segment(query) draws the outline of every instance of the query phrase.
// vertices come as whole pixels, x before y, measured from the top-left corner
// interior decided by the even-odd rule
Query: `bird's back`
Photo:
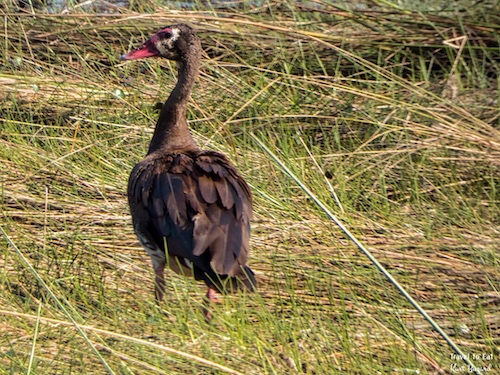
[[[183,153],[169,154],[151,153],[134,168],[129,179],[128,196],[135,230],[141,242],[152,258],[169,256],[171,268],[177,271],[192,268],[195,277],[220,290],[226,279],[230,281],[228,289],[243,287],[253,290],[255,283],[252,271],[246,266],[249,249],[250,226],[252,197],[248,185],[224,155],[211,151],[189,151]]]

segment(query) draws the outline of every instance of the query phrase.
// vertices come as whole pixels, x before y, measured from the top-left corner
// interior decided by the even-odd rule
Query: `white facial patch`
[[[172,58],[172,53],[175,49],[174,46],[175,42],[179,39],[180,35],[180,29],[178,28],[169,28],[168,27],[170,36],[166,39],[161,40],[155,43],[157,49],[163,57],[170,58]]]
[[[172,28],[171,31],[171,35],[172,35],[170,39],[172,42],[173,43],[179,38],[180,30],[177,28]]]
[[[171,28],[171,35],[166,42],[167,42],[167,45],[168,49],[172,49],[174,48],[174,44],[178,39],[180,34],[180,30],[177,28]]]

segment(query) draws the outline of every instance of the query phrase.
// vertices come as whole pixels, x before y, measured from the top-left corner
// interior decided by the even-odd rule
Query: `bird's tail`
[[[239,290],[245,290],[251,292],[256,291],[257,283],[254,273],[248,266],[242,266],[238,271],[234,273],[234,276],[224,275],[225,276],[220,276],[215,280],[211,279],[206,283],[213,287],[217,290],[222,293],[235,293]]]
[[[239,283],[239,287],[240,289],[244,289],[252,292],[256,291],[257,284],[254,273],[248,266],[243,266],[242,269],[241,276],[236,276],[237,282]]]

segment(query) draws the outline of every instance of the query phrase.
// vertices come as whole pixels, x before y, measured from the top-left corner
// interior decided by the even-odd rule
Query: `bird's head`
[[[190,44],[199,43],[196,35],[194,31],[189,25],[183,24],[177,24],[160,29],[138,48],[121,56],[121,60],[134,60],[157,56],[180,62],[186,54]]]

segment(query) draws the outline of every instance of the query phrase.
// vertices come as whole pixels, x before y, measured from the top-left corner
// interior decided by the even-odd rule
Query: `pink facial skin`
[[[134,60],[146,58],[150,57],[159,56],[160,54],[156,47],[156,42],[157,44],[159,38],[158,34],[162,33],[166,33],[170,34],[172,32],[170,28],[165,28],[160,30],[155,34],[140,47],[132,51],[121,56],[120,60]]]

